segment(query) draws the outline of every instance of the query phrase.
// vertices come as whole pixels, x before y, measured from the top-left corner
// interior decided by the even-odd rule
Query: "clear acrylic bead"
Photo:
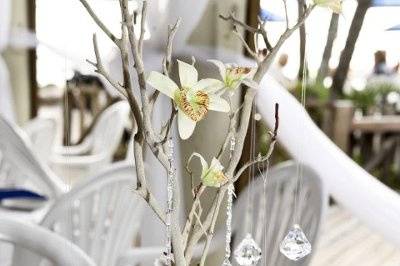
[[[281,243],[280,246],[280,252],[284,255],[291,260],[296,261],[306,256],[311,253],[312,247],[310,243],[302,230],[297,223],[288,233]]]
[[[261,258],[262,253],[260,248],[254,240],[250,234],[247,234],[245,238],[244,238],[236,249],[234,253],[235,258],[239,265],[244,266],[246,266],[255,265]]]
[[[229,259],[224,259],[223,264],[222,262],[222,266],[232,266],[231,261],[230,263]]]

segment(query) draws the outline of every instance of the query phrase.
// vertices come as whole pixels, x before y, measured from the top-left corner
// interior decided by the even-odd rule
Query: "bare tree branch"
[[[116,90],[126,98],[127,98],[127,95],[125,91],[125,88],[119,84],[119,83],[112,79],[108,72],[105,69],[103,63],[102,65],[101,54],[100,56],[97,40],[96,34],[93,34],[93,42],[94,50],[96,58],[96,62],[93,62],[89,60],[86,61],[95,67],[97,67],[95,71],[103,76]]]
[[[162,222],[165,224],[166,223],[166,219],[164,211],[163,211],[159,205],[158,201],[157,201],[152,193],[148,190],[140,190],[134,189],[134,193],[138,194],[139,196],[143,198],[154,211],[155,213],[161,221]]]
[[[138,51],[141,56],[143,55],[143,43],[145,35],[145,27],[147,12],[147,0],[143,0],[142,4],[141,19],[141,30],[139,39],[138,44]]]
[[[285,15],[286,25],[286,29],[290,28],[289,27],[289,22],[288,13],[287,4],[287,0],[282,0],[284,5]]]
[[[263,20],[259,17],[258,16],[259,27],[259,31],[260,31],[264,41],[266,45],[266,47],[268,51],[272,51],[273,48],[269,40],[268,35],[266,29],[266,21],[261,21]]]
[[[89,62],[97,68],[97,72],[104,76],[112,85],[128,99],[134,117],[138,125],[138,129],[134,136],[134,150],[135,164],[138,183],[135,192],[145,200],[162,222],[166,222],[166,215],[149,189],[147,183],[144,165],[144,142],[148,145],[152,152],[167,171],[171,168],[164,148],[165,140],[169,138],[171,127],[177,111],[172,107],[170,118],[162,128],[160,133],[156,133],[151,121],[153,109],[158,96],[158,92],[153,93],[149,99],[146,83],[143,56],[143,48],[148,0],[144,0],[141,10],[141,24],[139,36],[135,31],[132,14],[128,11],[128,0],[119,0],[122,19],[121,30],[122,34],[119,40],[97,16],[85,0],[80,0],[95,22],[118,47],[121,54],[124,81],[122,85],[112,79],[104,69],[98,47],[96,36],[92,38],[97,62]],[[174,266],[185,266],[191,263],[194,247],[205,234],[206,240],[200,264],[204,265],[209,250],[221,204],[228,187],[227,183],[219,188],[211,206],[202,217],[203,211],[200,198],[206,187],[201,184],[194,191],[194,199],[187,221],[182,231],[179,222],[179,212],[180,192],[177,185],[174,186],[173,201],[175,207],[172,212],[172,241],[174,260]],[[236,19],[232,14],[226,17],[219,16],[223,19],[231,23],[235,33],[248,51],[258,61],[258,68],[253,80],[259,83],[271,64],[281,46],[304,21],[312,10],[313,6],[307,8],[296,24],[290,28],[289,26],[285,0],[284,0],[287,25],[286,29],[274,46],[270,44],[264,22],[259,19],[259,24],[257,28],[252,27]],[[253,164],[270,158],[276,142],[279,124],[278,105],[276,105],[275,116],[275,127],[271,134],[271,142],[268,152],[265,156],[249,162],[236,171],[237,166],[242,152],[256,90],[247,88],[242,106],[235,112],[231,112],[229,130],[217,158],[219,159],[233,135],[236,141],[236,147],[227,165],[225,174],[234,182],[245,169]],[[269,52],[263,60],[257,57],[257,52],[249,46],[235,28],[240,27],[249,32],[253,33],[255,38],[259,34],[263,37]],[[180,20],[178,20],[173,26],[169,26],[165,55],[162,65],[164,74],[169,76],[172,56],[172,45]],[[141,97],[136,98],[133,89],[131,69],[132,64],[138,81],[138,89]],[[237,117],[240,117],[239,126],[237,128]],[[176,175],[173,181],[177,184]],[[129,57],[130,52],[134,61]]]
[[[248,88],[245,95],[244,100],[242,114],[241,112],[240,126],[237,132],[236,145],[229,164],[226,170],[226,175],[233,178],[233,174],[237,166],[241,156],[248,127],[250,119],[253,101],[256,93],[255,89]],[[307,8],[304,13],[293,27],[286,30],[281,36],[276,44],[264,60],[260,63],[256,73],[253,79],[255,82],[259,83],[269,68],[278,51],[285,41],[290,37],[292,33],[302,25],[313,9],[314,5]],[[207,228],[212,225],[212,213],[215,209],[219,210],[224,195],[227,190],[227,186],[223,185],[219,190],[210,210],[203,223],[204,227]],[[195,228],[188,242],[185,253],[186,259],[190,258],[195,244],[200,240],[201,237],[200,228]],[[228,20],[234,25],[239,25],[253,32],[254,28],[250,27],[242,22],[238,21],[231,16],[229,17],[224,17],[220,15],[223,19]]]
[[[172,55],[173,41],[176,33],[179,27],[181,21],[180,17],[174,25],[169,25],[168,30],[168,35],[166,47],[165,52],[165,56],[162,63],[163,67],[163,74],[169,77],[170,75],[171,67]],[[153,113],[154,105],[160,93],[158,90],[155,90],[153,94],[151,95],[150,100],[150,107]]]
[[[247,43],[242,36],[241,33],[238,32],[236,28],[233,31],[234,33],[242,43],[245,48],[247,51],[253,58],[255,60],[259,63],[260,60],[257,53],[251,49]]]
[[[98,17],[86,0],[79,0],[86,9],[89,14],[93,19],[95,22],[102,30],[113,42],[117,44],[119,41],[119,40],[107,27]]]
[[[165,53],[165,57],[163,61],[163,68],[164,74],[168,76],[170,75],[170,71],[172,54],[173,41],[175,37],[177,31],[181,22],[181,19],[179,18],[174,25],[170,25],[168,28],[168,35],[166,49]]]

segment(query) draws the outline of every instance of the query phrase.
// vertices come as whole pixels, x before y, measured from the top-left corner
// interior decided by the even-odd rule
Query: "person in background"
[[[396,73],[397,72],[399,68],[399,64],[393,68],[389,68],[387,65],[386,60],[386,52],[382,50],[378,50],[380,51],[375,52],[374,56],[375,58],[375,63],[373,71],[373,75],[382,75],[389,76]]]

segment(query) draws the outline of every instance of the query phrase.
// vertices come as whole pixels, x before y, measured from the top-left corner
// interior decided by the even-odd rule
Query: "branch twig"
[[[97,67],[95,71],[103,76],[114,88],[126,98],[128,97],[126,94],[124,87],[123,87],[117,82],[111,78],[111,77],[105,69],[103,64],[101,58],[99,50],[98,45],[96,34],[93,34],[93,43],[96,60],[96,62],[93,62],[89,60],[85,60],[89,63],[95,67]]]
[[[263,162],[267,160],[270,158],[273,152],[277,139],[278,130],[279,126],[279,105],[277,102],[275,105],[275,124],[273,132],[271,132],[271,142],[269,146],[269,148],[266,154],[266,155],[257,158],[244,164],[237,172],[233,179],[234,183],[242,174],[247,168],[257,163]]]
[[[282,0],[284,5],[285,15],[286,25],[286,29],[290,28],[289,27],[289,22],[288,13],[287,4],[286,0]]]
[[[162,63],[163,67],[163,74],[169,77],[170,76],[171,68],[173,41],[176,33],[179,27],[181,19],[179,18],[174,25],[169,25],[168,30],[168,35],[166,47],[165,52],[165,56]],[[154,105],[160,93],[158,90],[155,90],[151,96],[150,99],[150,107],[153,113]]]
[[[234,33],[242,43],[245,48],[247,51],[253,58],[255,60],[258,62],[260,61],[260,60],[256,52],[252,50],[242,36],[241,33],[238,32],[236,28],[233,31]]]
[[[138,44],[138,51],[141,56],[143,55],[143,44],[145,33],[145,27],[147,12],[147,0],[143,0],[142,4],[141,21],[141,30],[139,39]]]
[[[108,28],[99,18],[93,10],[86,0],[79,0],[86,9],[89,14],[93,19],[95,22],[102,30],[113,42],[117,44],[119,41],[119,40]]]
[[[244,98],[243,109],[241,116],[239,130],[237,131],[236,146],[235,150],[232,155],[230,162],[226,170],[226,175],[233,178],[233,174],[240,160],[244,144],[245,138],[249,123],[251,114],[252,106],[256,92],[255,89],[248,88]],[[303,15],[293,27],[286,30],[281,36],[277,43],[264,60],[260,63],[256,73],[253,79],[255,82],[259,83],[269,68],[278,51],[285,41],[290,37],[292,33],[302,25],[311,12],[314,7],[314,5],[306,9]],[[194,245],[198,242],[201,237],[200,229],[196,228],[190,238],[185,253],[186,259],[190,258],[193,251]],[[213,202],[211,210],[219,209],[221,203],[226,190],[227,190],[227,186],[223,185],[219,190],[216,197]],[[223,19],[231,21],[231,23],[243,26],[243,27],[253,33],[255,29],[241,22],[236,20],[231,16],[229,17],[224,17],[220,15]],[[212,217],[209,212],[203,224],[207,228],[212,224]]]

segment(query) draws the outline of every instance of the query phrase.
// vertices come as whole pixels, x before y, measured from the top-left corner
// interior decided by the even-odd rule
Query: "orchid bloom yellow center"
[[[234,87],[235,83],[241,82],[251,71],[251,68],[247,67],[232,67],[226,69],[226,74],[225,83],[227,86],[228,87]]]
[[[224,184],[228,181],[228,178],[224,175],[222,171],[218,171],[211,169],[202,177],[202,181],[204,185],[214,187],[219,187]]]
[[[207,114],[210,101],[208,94],[200,90],[193,92],[186,88],[182,88],[174,91],[174,100],[179,109],[181,110],[189,117],[194,121],[197,122],[204,118],[205,115]]]

